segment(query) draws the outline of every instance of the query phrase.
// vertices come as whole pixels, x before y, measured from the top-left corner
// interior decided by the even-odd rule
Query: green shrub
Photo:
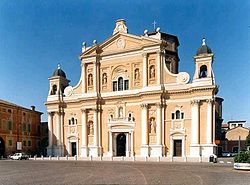
[[[250,151],[246,151],[244,152],[242,151],[234,157],[235,164],[236,163],[250,163]]]

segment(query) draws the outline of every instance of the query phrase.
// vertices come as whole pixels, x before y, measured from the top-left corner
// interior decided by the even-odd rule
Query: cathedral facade
[[[178,48],[179,42],[177,37],[163,32],[158,28],[153,32],[145,31],[143,35],[138,36],[129,33],[124,20],[117,20],[113,35],[99,45],[95,40],[92,46],[88,47],[83,43],[80,59],[81,63],[81,76],[77,85],[71,87],[65,73],[59,66],[49,79],[50,88],[46,103],[48,114],[49,142],[47,153],[52,156],[62,156],[66,155],[84,157],[94,156],[113,157],[117,156],[132,157],[165,157],[171,159],[179,159],[185,161],[207,161],[211,155],[216,153],[215,137],[218,114],[221,119],[221,112],[217,113],[221,108],[221,102],[216,102],[216,94],[218,90],[214,77],[212,67],[214,55],[203,39],[202,44],[194,57],[195,67],[194,77],[191,81],[188,73],[178,71],[179,65]]]

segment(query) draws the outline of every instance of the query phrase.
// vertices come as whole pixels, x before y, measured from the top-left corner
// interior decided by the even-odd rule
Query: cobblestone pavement
[[[159,184],[184,185],[188,184],[193,185],[216,185],[214,184],[223,185],[249,185],[250,179],[250,172],[244,171],[238,171],[234,170],[232,164],[189,163],[170,163],[120,162],[97,162],[75,161],[35,161],[31,160],[27,161],[22,161],[0,160],[0,185],[67,185],[90,184]]]

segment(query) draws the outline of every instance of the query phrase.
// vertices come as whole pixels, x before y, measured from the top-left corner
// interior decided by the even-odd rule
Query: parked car
[[[25,159],[25,160],[29,159],[29,156],[27,154],[23,153],[16,153],[8,158],[11,158],[9,159],[16,160],[20,160]]]
[[[222,157],[232,157],[233,155],[233,153],[229,152],[225,151],[227,152],[222,152]]]

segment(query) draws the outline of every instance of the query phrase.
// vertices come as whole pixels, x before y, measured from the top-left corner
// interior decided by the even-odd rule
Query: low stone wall
[[[84,161],[112,161],[123,162],[121,161],[128,162],[208,162],[208,160],[206,159],[202,159],[198,157],[197,158],[183,157],[141,157],[137,156],[131,157],[106,157],[108,156],[102,157],[91,157],[93,156],[87,157],[83,157],[77,156],[71,157],[65,156],[67,157],[52,157],[48,156],[50,157],[39,157],[29,158],[32,160],[51,160],[56,161],[54,160],[71,161],[75,160]]]

